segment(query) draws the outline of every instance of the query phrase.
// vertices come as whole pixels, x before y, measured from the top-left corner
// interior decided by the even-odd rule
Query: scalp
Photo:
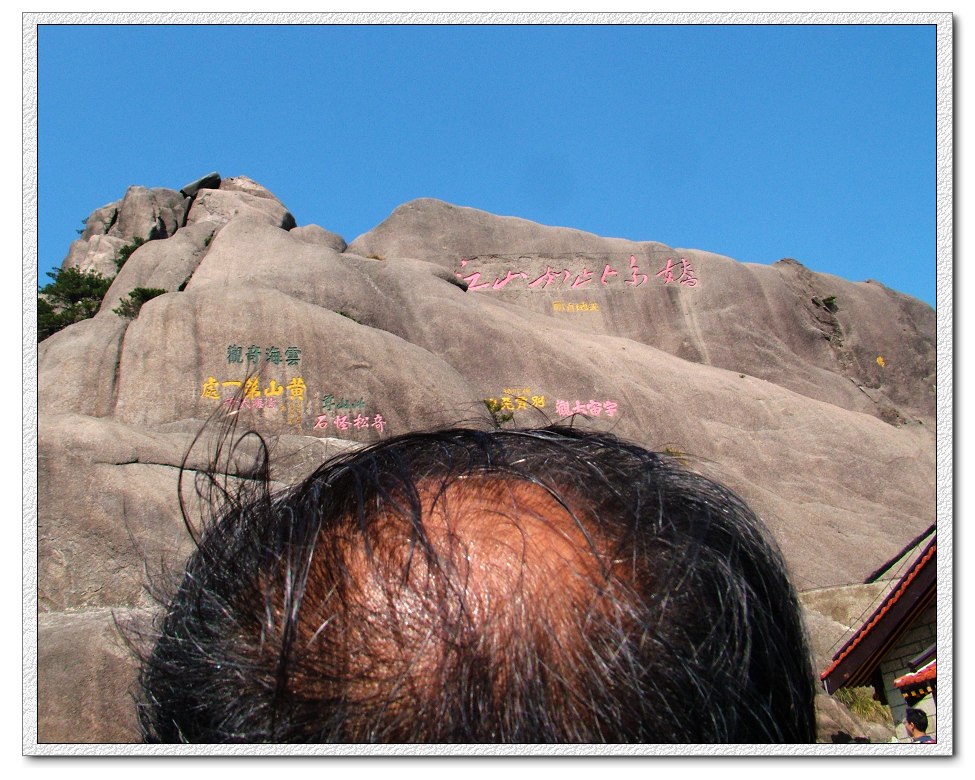
[[[319,556],[308,580],[298,631],[309,654],[348,660],[343,676],[345,698],[370,712],[369,702],[382,701],[385,724],[404,723],[436,701],[450,711],[442,693],[457,679],[472,680],[469,695],[484,697],[479,707],[507,711],[523,686],[521,675],[542,665],[548,670],[546,696],[568,703],[581,697],[575,659],[586,651],[586,626],[595,613],[609,610],[612,577],[609,558],[589,518],[582,517],[542,485],[525,480],[473,475],[444,483],[432,478],[416,485],[422,513],[419,522],[400,511],[395,503],[381,506],[362,531],[350,517],[331,554]],[[307,692],[320,686],[304,675],[292,678],[293,689]],[[461,712],[439,712],[441,720],[465,719]],[[315,609],[331,600],[338,611]],[[457,700],[453,709],[463,708],[467,702]],[[342,598],[335,598],[335,588],[343,588]]]

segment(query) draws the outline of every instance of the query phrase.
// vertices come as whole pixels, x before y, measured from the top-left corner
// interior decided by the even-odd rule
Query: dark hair
[[[535,430],[451,430],[403,435],[327,462],[300,484],[274,497],[266,488],[246,503],[231,498],[223,516],[203,534],[166,613],[156,645],[142,665],[140,719],[148,742],[610,742],[715,743],[814,742],[813,673],[797,600],[779,552],[754,514],[729,490],[684,469],[673,460],[607,435],[558,426]]]
[[[928,727],[928,718],[926,713],[922,710],[918,708],[912,708],[908,707],[906,711],[904,721],[910,723],[921,732],[926,732]]]

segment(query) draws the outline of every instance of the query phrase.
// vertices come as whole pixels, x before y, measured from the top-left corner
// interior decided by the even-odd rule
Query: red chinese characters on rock
[[[630,255],[627,266],[622,272],[610,263],[605,263],[598,280],[588,264],[583,264],[580,270],[554,267],[549,263],[542,274],[533,279],[525,271],[508,268],[503,276],[497,276],[493,280],[476,270],[467,270],[470,258],[462,258],[460,262],[462,272],[456,272],[456,276],[468,284],[468,290],[498,290],[513,286],[515,282],[529,289],[546,289],[552,286],[561,288],[569,282],[567,289],[592,288],[596,285],[608,286],[613,281],[629,288],[637,288],[649,283],[651,279],[649,273],[642,271],[636,255]],[[675,284],[688,287],[697,287],[698,280],[689,260],[685,258],[673,259],[668,257],[664,266],[654,274],[653,278],[660,279],[663,284]]]
[[[668,259],[665,267],[655,274],[658,277],[663,277],[665,284],[676,283],[692,287],[697,285],[697,280],[688,260],[680,259],[681,268],[679,277],[675,280],[674,277],[674,271],[675,267],[672,260]]]
[[[544,289],[555,282],[558,278],[560,286],[572,272],[567,269],[564,269],[558,272],[553,272],[551,266],[546,266],[545,272],[534,280],[528,283],[528,288],[536,288],[540,286]]]
[[[636,260],[635,256],[631,255],[629,259],[629,264],[631,271],[630,277],[624,281],[624,285],[631,286],[639,286],[647,282],[649,278],[647,275],[641,272]]]
[[[375,414],[371,418],[361,413],[353,414],[335,414],[331,421],[328,414],[318,415],[314,428],[323,430],[327,429],[331,423],[338,432],[357,431],[371,428],[382,434],[386,427],[386,422],[381,414]]]
[[[321,430],[328,430],[330,426],[338,433],[345,435],[374,430],[381,434],[385,431],[388,424],[385,418],[380,414],[368,415],[364,413],[366,403],[363,398],[354,399],[346,397],[337,398],[332,392],[323,395],[321,399],[320,412],[317,416],[314,428]]]
[[[264,399],[260,398],[229,398],[224,400],[222,404],[231,409],[276,409],[280,408],[276,396]]]
[[[515,278],[522,278],[527,279],[528,275],[523,272],[513,272],[510,269],[504,279],[496,279],[491,289],[501,289],[509,283]]]
[[[599,401],[591,398],[587,403],[577,399],[574,403],[561,399],[556,399],[556,414],[560,417],[567,417],[577,414],[595,417],[603,415],[610,417],[615,417],[618,411],[618,405],[616,401],[610,400]]]

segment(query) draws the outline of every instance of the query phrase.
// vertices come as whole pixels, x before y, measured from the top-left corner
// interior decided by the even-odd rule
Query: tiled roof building
[[[929,694],[936,698],[936,660],[918,670],[918,666],[936,657],[937,627],[937,537],[936,532],[901,578],[857,631],[844,643],[820,677],[826,692],[831,694],[841,687],[874,686],[876,698],[890,706],[895,722],[901,722],[907,706],[913,704]]]

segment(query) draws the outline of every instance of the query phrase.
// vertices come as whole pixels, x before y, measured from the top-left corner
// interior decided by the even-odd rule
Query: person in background
[[[906,731],[912,742],[921,743],[934,743],[935,739],[926,733],[928,726],[928,718],[925,712],[918,708],[908,708],[905,715],[904,724]]]

